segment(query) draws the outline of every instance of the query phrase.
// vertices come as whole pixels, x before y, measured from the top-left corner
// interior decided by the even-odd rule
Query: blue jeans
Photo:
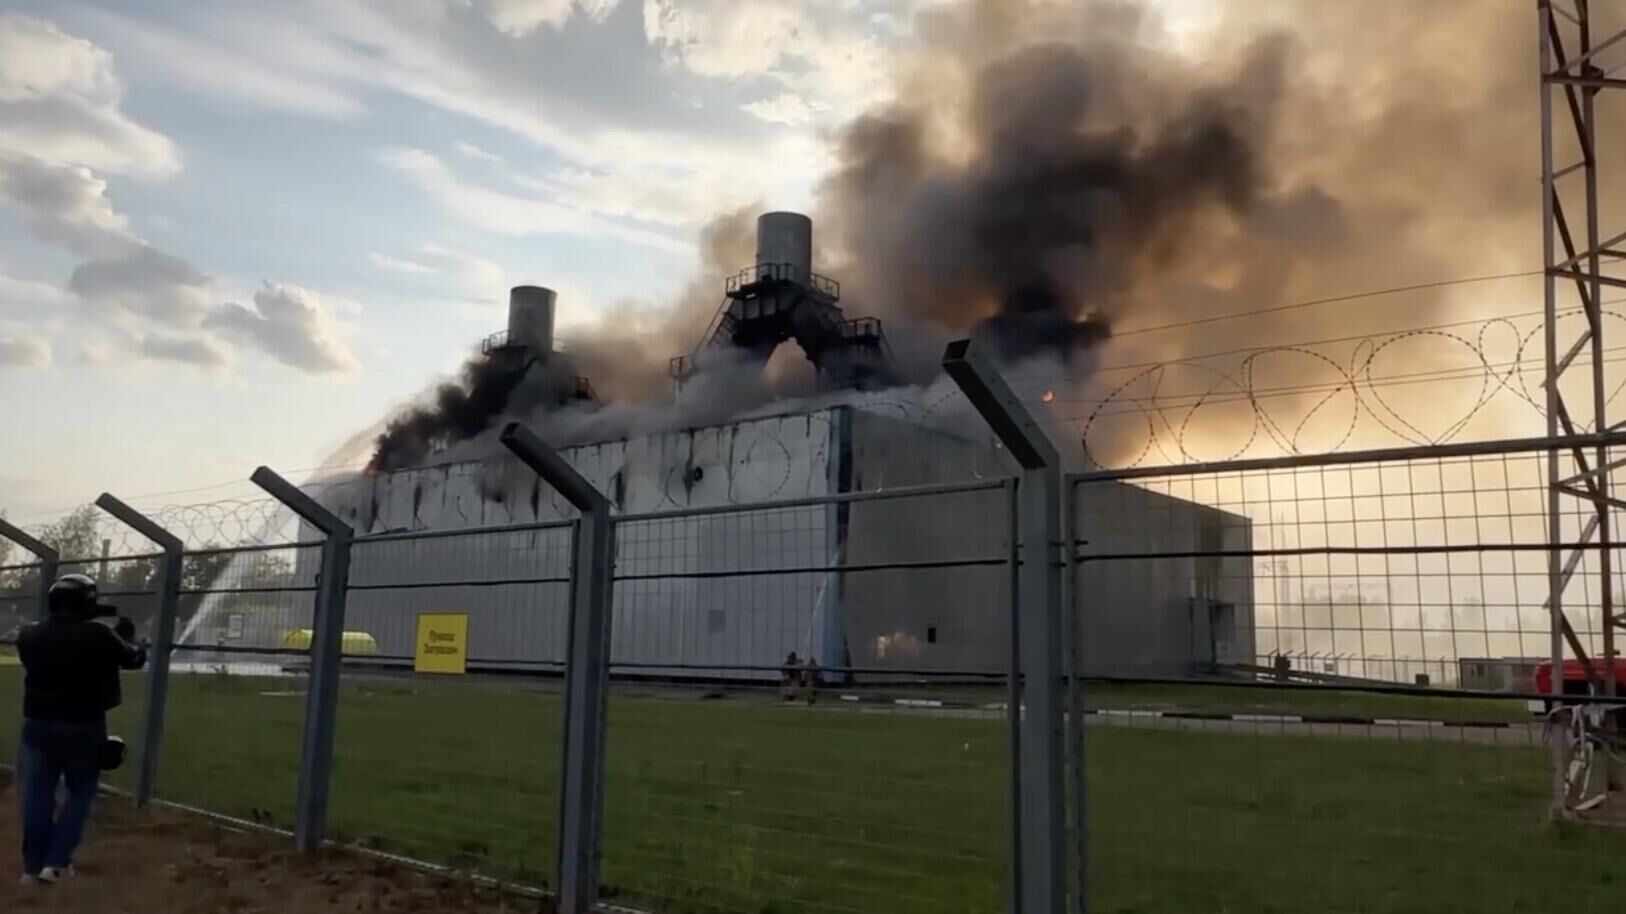
[[[27,719],[23,725],[20,782],[23,811],[23,870],[26,875],[38,875],[44,867],[64,868],[71,865],[97,792],[100,773],[98,752],[106,736],[105,722],[77,723]],[[66,786],[66,800],[59,811],[56,802],[59,785]]]

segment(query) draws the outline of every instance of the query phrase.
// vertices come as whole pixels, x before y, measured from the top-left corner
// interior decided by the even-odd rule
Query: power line
[[[1449,279],[1302,301],[1282,305],[1113,332],[1113,339],[1327,305],[1447,287],[1540,276],[1544,271],[1535,270]],[[1177,359],[1174,363],[1195,361],[1256,352],[1266,349],[1301,347],[1379,338],[1533,316],[1542,312],[1523,312],[1516,314],[1477,320],[1467,320],[1372,333],[1357,336],[1291,343],[1275,346],[1228,350]],[[133,502],[213,491],[245,484],[248,480],[238,479],[211,485],[130,496],[127,500]],[[284,471],[290,475],[330,470],[359,469],[365,466],[365,461],[347,464],[332,464]],[[1099,367],[1095,373],[1153,367],[1171,362],[1145,362]],[[13,520],[29,520],[45,517],[57,517],[75,509],[77,506],[19,516]],[[1626,299],[1615,299],[1601,304],[1618,303]],[[1313,392],[1317,387],[1306,387],[1302,392]],[[1073,403],[1097,401],[1070,399]]]
[[[1215,389],[1229,386],[1237,389],[1230,392],[1245,395],[1252,393],[1288,394],[1332,391],[1353,386],[1376,386],[1381,382],[1405,380],[1453,380],[1486,377],[1499,377],[1498,369],[1507,369],[1509,375],[1517,368],[1541,366],[1545,360],[1538,356],[1503,362],[1494,362],[1367,377],[1359,368],[1348,373],[1345,378],[1300,385],[1286,385],[1274,387],[1247,388],[1228,374],[1216,376]],[[1199,398],[1208,395],[1203,390],[1183,393],[1160,394],[1155,397],[1136,397],[1130,399],[1159,401]],[[1107,403],[1124,397],[1057,397],[1055,401],[1067,403]],[[1626,346],[1608,347],[1603,352],[1610,353],[1626,351]],[[1614,363],[1620,359],[1606,359],[1605,363]]]
[[[1518,272],[1457,278],[1330,297],[1195,319],[1126,330],[1114,330],[1111,337],[1116,338],[1188,327],[1332,304],[1453,286],[1497,281],[1544,275],[1544,270]]]
[[[1382,339],[1417,333],[1487,325],[1500,321],[1507,321],[1543,315],[1543,311],[1535,310],[1485,318],[1469,319],[1370,332],[1339,337],[1287,342],[1279,344],[1244,347],[1179,357],[1093,367],[1090,373],[1096,375],[1107,372],[1191,363],[1230,356],[1254,354],[1274,349],[1289,349]],[[1626,302],[1626,298],[1603,301],[1604,305]],[[1580,314],[1580,308],[1559,315]]]
[[[1273,388],[1247,388],[1229,373],[1210,369],[1217,377],[1211,390],[1154,396],[1124,396],[1122,392],[1102,397],[1058,397],[1059,402],[1079,404],[1104,404],[1119,400],[1134,403],[1150,400],[1162,405],[1185,400],[1206,400],[1211,403],[1256,397],[1262,399],[1307,393],[1334,392],[1346,388],[1391,386],[1392,382],[1417,383],[1421,381],[1471,379],[1505,368],[1510,376],[1516,368],[1541,366],[1545,360],[1539,357],[1523,358],[1512,361],[1434,369],[1413,373],[1362,377],[1361,369],[1353,367],[1347,372],[1329,359],[1329,366],[1346,377],[1342,380]],[[1409,336],[1462,327],[1489,327],[1497,323],[1543,315],[1543,311],[1529,311],[1484,318],[1469,319],[1340,337],[1219,351],[1167,360],[1155,360],[1097,367],[1091,370],[1092,376],[1115,371],[1166,367],[1175,368],[1225,356],[1246,355],[1268,355],[1278,350],[1290,354],[1308,347],[1349,342],[1368,342],[1385,345]],[[1582,308],[1559,311],[1559,318],[1585,313]],[[1602,300],[1601,305],[1626,303],[1626,297]],[[1523,349],[1533,331],[1520,337],[1519,352]],[[1453,336],[1478,353],[1478,346]],[[1118,410],[1108,410],[1097,415],[1115,415]],[[1626,347],[1610,347],[1606,352],[1617,352]],[[1606,363],[1617,363],[1623,359],[1606,359]],[[1621,317],[1614,312],[1604,312],[1610,316]],[[1504,379],[1498,386],[1507,386]]]
[[[132,504],[152,499],[214,491],[235,486],[250,485],[250,479],[240,478],[211,485],[128,496],[123,500]],[[343,464],[330,464],[279,471],[285,475],[298,475],[330,470],[361,469],[368,464],[363,461]],[[72,506],[11,517],[13,521],[29,520],[60,517],[85,506],[84,502]]]
[[[1176,401],[1188,401],[1193,405],[1204,405],[1298,396],[1319,393],[1337,393],[1346,389],[1358,397],[1362,387],[1369,389],[1472,379],[1486,376],[1486,366],[1467,366],[1453,369],[1436,369],[1424,372],[1379,376],[1364,380],[1355,374],[1350,379],[1296,387],[1263,388],[1255,391],[1245,389],[1216,392],[1195,392],[1144,397],[1084,398],[1065,399],[1060,402],[1082,404],[1124,401],[1124,407],[1096,412],[1097,417],[1130,413],[1140,413],[1158,406],[1180,407],[1187,404]],[[1534,358],[1515,362],[1490,363],[1490,371],[1500,368],[1512,369],[1523,366],[1544,365],[1544,359]],[[1604,359],[1605,365],[1626,362],[1626,357]],[[1626,346],[1606,348],[1605,353],[1626,352]],[[1078,421],[1082,416],[1074,414],[1058,417],[1065,421]],[[1223,379],[1216,383],[1216,387],[1225,386]],[[1133,404],[1145,404],[1143,408]]]

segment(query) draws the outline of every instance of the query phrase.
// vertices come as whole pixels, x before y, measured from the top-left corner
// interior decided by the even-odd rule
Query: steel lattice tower
[[[1626,130],[1626,116],[1601,114],[1600,108],[1626,99],[1626,16],[1614,0],[1538,0],[1541,83],[1541,135],[1545,286],[1545,384],[1548,437],[1626,431],[1626,422],[1609,421],[1611,392],[1605,383],[1605,287],[1626,288],[1626,213],[1611,213],[1617,224],[1606,224],[1600,201],[1601,182],[1618,195],[1622,186],[1614,175],[1603,174],[1613,162],[1598,151],[1609,148],[1607,134]],[[1579,660],[1606,694],[1614,694],[1618,635],[1626,623],[1626,613],[1616,604],[1614,552],[1620,532],[1610,521],[1626,503],[1616,496],[1611,477],[1626,461],[1613,456],[1607,441],[1548,452],[1548,534],[1554,548],[1549,556],[1551,651],[1557,687],[1565,659]],[[1567,589],[1573,603],[1587,604],[1586,577],[1595,577],[1600,608],[1597,643],[1588,645],[1589,630],[1577,629],[1566,606]],[[1578,312],[1585,322],[1578,339],[1560,339],[1559,321]],[[1559,381],[1569,378],[1572,392],[1589,379],[1588,404],[1567,402]],[[1565,506],[1578,516],[1578,530],[1565,530]],[[1598,7],[1608,7],[1613,19],[1603,20]],[[1617,772],[1610,772],[1610,788],[1618,789]]]

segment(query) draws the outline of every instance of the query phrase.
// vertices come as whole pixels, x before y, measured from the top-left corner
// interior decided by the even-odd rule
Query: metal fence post
[[[1020,579],[1021,569],[1020,489],[1016,478],[1007,479],[1003,492],[1006,499],[1009,573],[1008,630],[1008,655],[1006,725],[1008,729],[1008,750],[1011,769],[1009,773],[1009,839],[1008,857],[1013,863],[1008,869],[1007,902],[1008,914],[1022,914],[1022,870],[1013,862],[1022,858],[1022,795],[1021,744],[1022,728],[1021,637],[1019,612],[1021,585]]]
[[[1065,617],[1067,701],[1067,756],[1070,761],[1071,819],[1074,840],[1073,910],[1077,914],[1086,914],[1088,906],[1087,886],[1087,776],[1084,729],[1087,710],[1084,681],[1083,626],[1078,603],[1078,575],[1077,550],[1080,545],[1077,489],[1063,482],[1063,535],[1061,605]]]
[[[1060,458],[1047,436],[990,363],[966,339],[948,344],[942,366],[1021,468],[1018,497],[1022,538],[1017,607],[1023,694],[1021,733],[1021,856],[1012,863],[1020,870],[1022,914],[1059,914],[1065,906],[1066,805],[1063,783],[1062,698],[1063,694],[1060,539],[1061,477]],[[1084,829],[1080,828],[1079,855],[1085,854]],[[1077,890],[1082,899],[1086,886],[1080,885]]]
[[[48,602],[48,593],[57,576],[60,555],[56,549],[29,535],[0,516],[0,536],[12,541],[35,556],[40,561],[40,577],[36,618],[43,621],[49,613]]]
[[[162,745],[170,667],[183,567],[183,544],[180,539],[109,493],[102,493],[95,502],[98,507],[161,547],[163,552],[155,587],[159,599],[158,614],[152,629],[147,684],[147,702],[137,774],[136,799],[138,807],[148,804],[155,795],[159,756]]]
[[[312,627],[311,659],[296,802],[295,843],[301,853],[314,853],[323,842],[328,809],[335,736],[343,633],[353,531],[348,524],[269,468],[261,466],[250,477],[252,481],[308,523],[325,533]]]
[[[560,914],[587,914],[596,903],[602,847],[602,821],[610,636],[609,629],[615,540],[609,500],[521,423],[510,423],[500,435],[503,444],[582,513],[574,535],[567,640],[563,757],[560,790],[557,873]]]

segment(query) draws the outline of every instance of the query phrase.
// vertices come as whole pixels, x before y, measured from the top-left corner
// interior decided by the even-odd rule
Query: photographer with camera
[[[22,628],[17,647],[25,672],[20,788],[23,804],[23,885],[49,884],[74,874],[73,862],[102,772],[122,764],[123,742],[107,735],[106,713],[121,704],[120,670],[140,670],[146,663],[146,648],[135,644],[135,624],[113,607],[99,602],[96,582],[83,574],[68,574],[57,580],[48,591],[49,618]],[[65,785],[67,798],[59,811],[55,806],[59,785]]]

